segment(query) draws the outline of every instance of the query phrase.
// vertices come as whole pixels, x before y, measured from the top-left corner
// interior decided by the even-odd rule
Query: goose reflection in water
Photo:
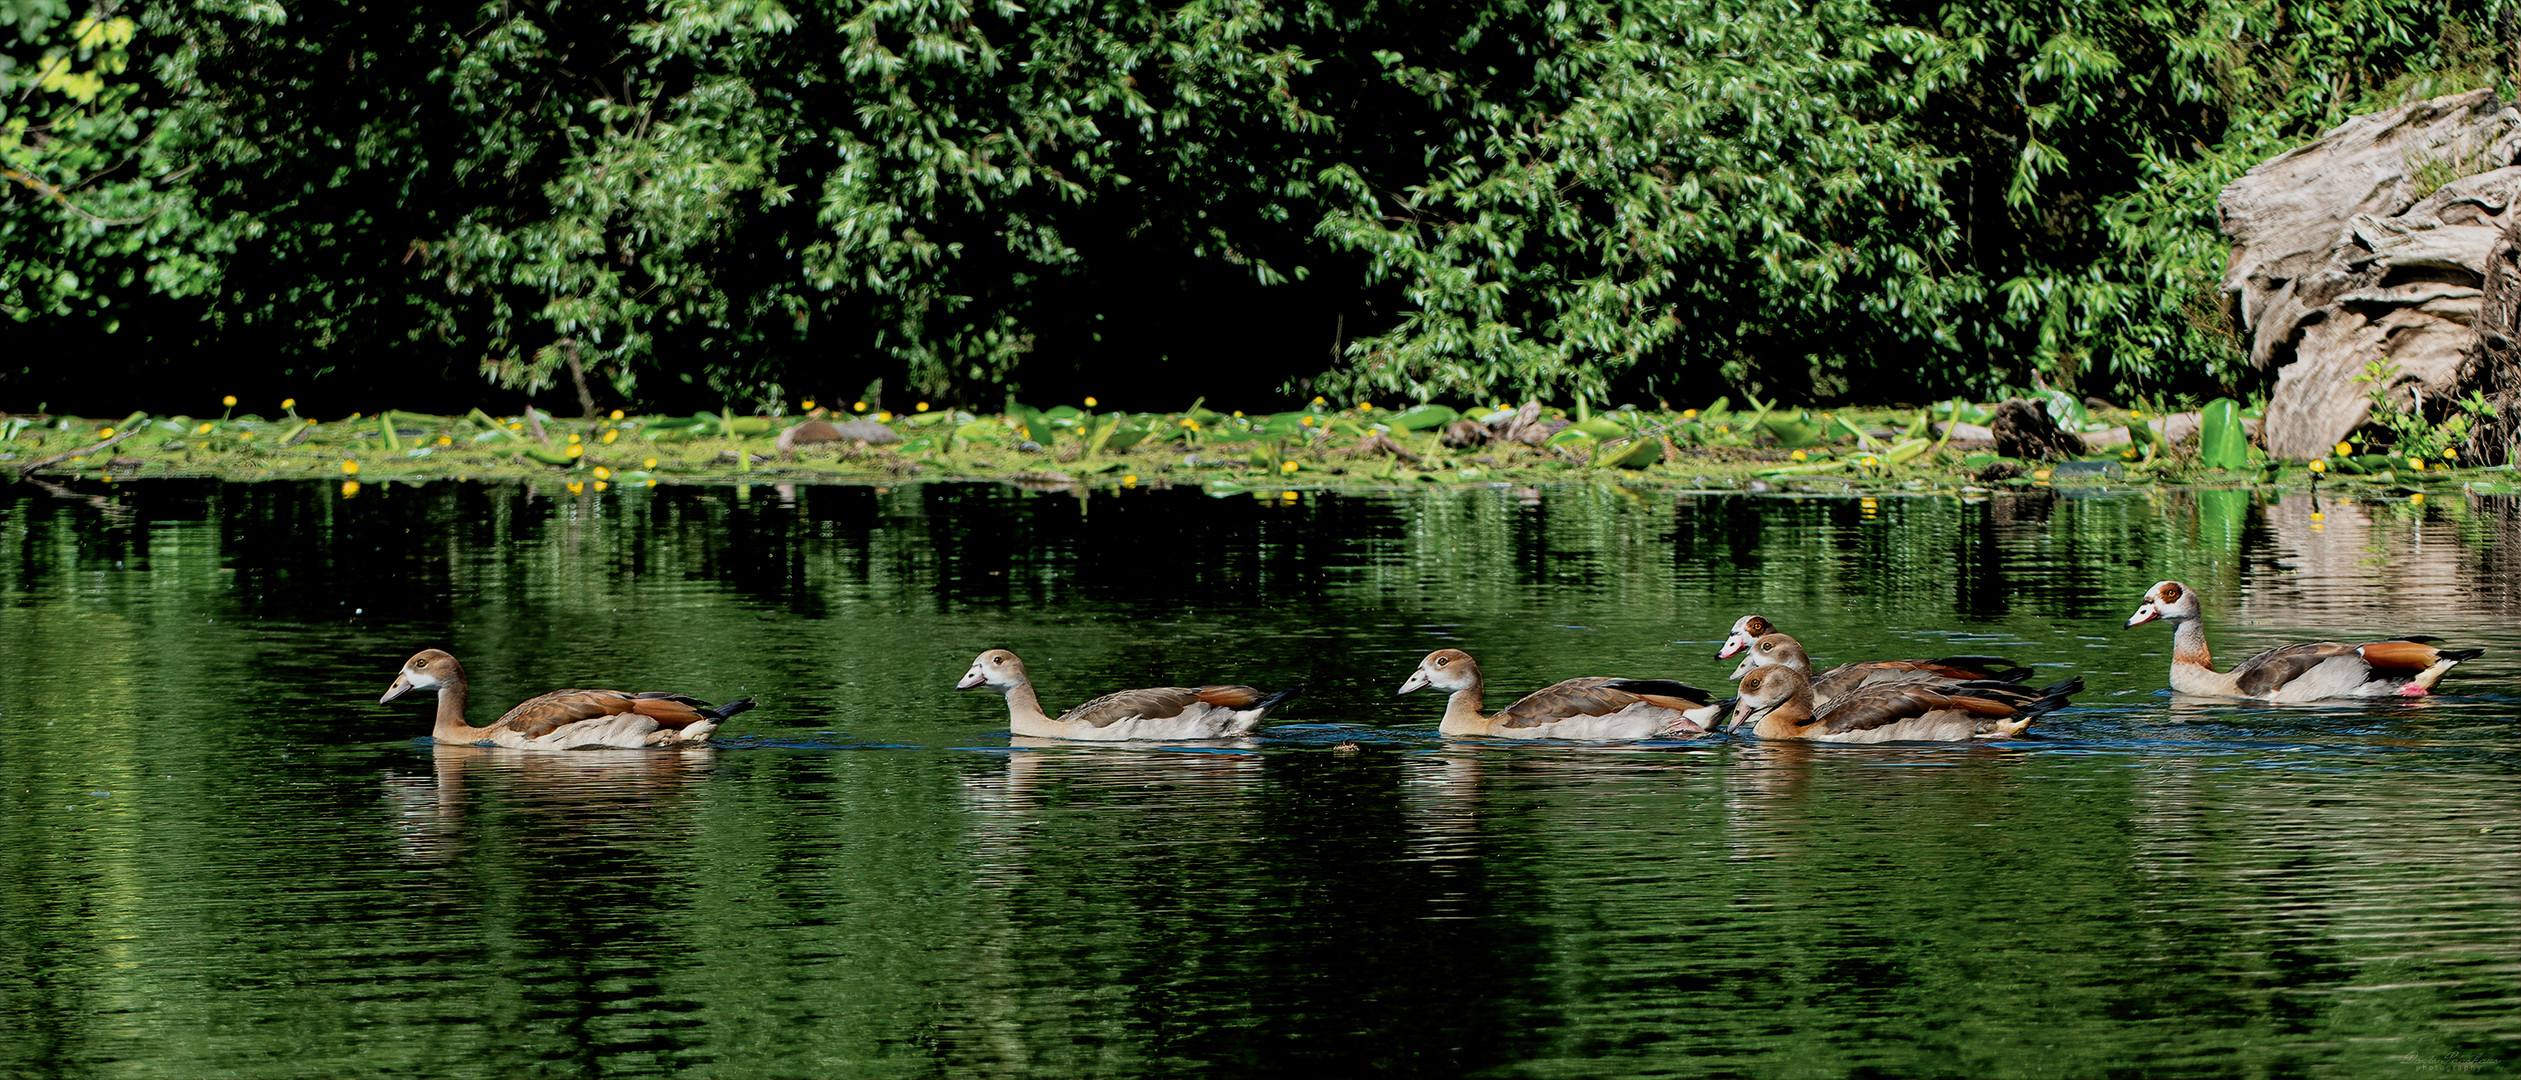
[[[707,744],[662,750],[597,749],[548,754],[519,754],[502,748],[440,743],[432,747],[430,773],[388,773],[384,779],[385,797],[392,808],[404,856],[418,861],[443,862],[462,854],[486,807],[475,807],[479,796],[508,800],[512,808],[533,821],[539,843],[653,834],[660,829],[681,829],[680,804],[697,795],[697,785],[710,774],[717,752]]]

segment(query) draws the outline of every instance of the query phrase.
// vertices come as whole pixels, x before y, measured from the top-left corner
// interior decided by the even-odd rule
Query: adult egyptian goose
[[[463,667],[450,653],[427,648],[408,659],[379,703],[388,703],[413,690],[437,690],[438,700],[432,737],[441,743],[559,750],[691,745],[704,742],[724,720],[756,705],[750,697],[719,706],[687,696],[660,692],[632,693],[610,690],[566,689],[542,695],[521,703],[488,727],[472,727],[464,718],[469,686]]]
[[[1783,665],[1756,669],[1740,682],[1735,728],[1750,722],[1759,738],[1865,743],[1904,741],[1954,742],[2011,738],[2026,729],[2039,716],[2062,706],[2084,686],[2078,677],[2035,690],[2013,684],[1988,681],[1896,684],[1859,689],[1824,709],[1816,708],[1812,686],[1805,673]]]
[[[2432,645],[2436,638],[2411,637],[2355,644],[2314,642],[2275,647],[2243,661],[2230,672],[2215,672],[2195,591],[2175,580],[2155,583],[2126,624],[2129,628],[2158,619],[2172,622],[2174,631],[2170,684],[2176,692],[2292,703],[2340,699],[2426,695],[2451,666],[2483,654],[2483,649],[2445,650]]]
[[[1428,654],[1397,692],[1404,695],[1431,685],[1451,692],[1438,731],[1443,735],[1612,741],[1707,733],[1721,711],[1706,691],[1674,681],[1585,677],[1566,680],[1532,693],[1492,717],[1485,716],[1482,699],[1484,682],[1475,659],[1459,649],[1443,649]]]
[[[1095,741],[1216,739],[1243,736],[1260,727],[1269,711],[1295,694],[1293,686],[1268,695],[1248,686],[1163,687],[1121,691],[1093,699],[1053,719],[1041,707],[1023,662],[1012,652],[998,649],[981,652],[957,686],[958,690],[987,686],[1003,690],[1010,712],[1013,735]]]
[[[1956,656],[1933,659],[1906,659],[1846,663],[1814,676],[1808,654],[1798,640],[1781,632],[1768,632],[1755,638],[1731,677],[1738,681],[1760,667],[1783,666],[1802,672],[1811,682],[1817,708],[1826,708],[1839,698],[1866,687],[1952,681],[2024,682],[2032,675],[2032,669],[1995,656]]]

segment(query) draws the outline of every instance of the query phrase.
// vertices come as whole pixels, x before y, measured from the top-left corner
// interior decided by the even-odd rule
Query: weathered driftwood
[[[2521,455],[2521,214],[2514,214],[2487,258],[2477,327],[2479,336],[2460,372],[2460,386],[2482,393],[2495,408],[2495,416],[2481,419],[2462,448],[2462,459],[2477,463],[2510,462]]]
[[[2062,430],[2043,407],[2018,398],[2000,402],[1993,411],[1989,424],[1996,452],[2007,457],[2029,460],[2044,460],[2078,456],[2086,451],[2082,441],[2076,434]]]
[[[2321,456],[2369,417],[2371,384],[2357,380],[2374,360],[2396,365],[2389,390],[2410,403],[2450,395],[2462,385],[2462,367],[2475,345],[2489,255],[2521,195],[2521,114],[2483,90],[2410,104],[2350,120],[2315,141],[2261,164],[2224,189],[2220,203],[2223,229],[2236,243],[2222,284],[2249,342],[2253,364],[2277,367],[2277,385],[2266,412],[2265,445],[2272,455],[2297,459]]]
[[[851,420],[835,423],[816,419],[788,428],[779,435],[776,444],[782,459],[795,459],[798,446],[828,442],[851,443],[859,445],[880,445],[902,442],[901,436],[884,424],[869,420]]]

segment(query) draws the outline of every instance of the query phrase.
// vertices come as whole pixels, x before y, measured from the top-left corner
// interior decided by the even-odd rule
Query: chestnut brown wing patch
[[[2236,689],[2242,694],[2255,697],[2269,696],[2309,671],[2330,660],[2354,652],[2351,647],[2333,642],[2313,642],[2279,647],[2259,654],[2241,663],[2233,672]]]
[[[1091,700],[1061,715],[1056,721],[1062,724],[1081,723],[1100,728],[1131,718],[1162,719],[1178,716],[1191,707],[1201,703],[1201,690],[1181,686],[1120,691]]]
[[[619,691],[570,689],[546,694],[522,703],[500,719],[493,727],[504,727],[528,738],[538,738],[569,724],[634,711],[635,697]]]
[[[2445,652],[2425,640],[2400,639],[2367,643],[2356,649],[2373,668],[2405,672],[2419,672],[2431,667],[2445,658]]]
[[[1260,701],[1264,695],[1253,687],[1242,685],[1213,685],[1197,688],[1195,695],[1198,701],[1210,705],[1235,710],[1249,709]]]
[[[711,717],[714,707],[708,702],[682,695],[663,692],[648,692],[635,695],[628,710],[654,719],[661,727],[679,730]]]

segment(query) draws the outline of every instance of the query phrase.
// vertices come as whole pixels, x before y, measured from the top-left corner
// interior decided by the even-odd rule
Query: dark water
[[[968,487],[543,492],[455,485],[367,488],[157,483],[86,492],[0,491],[0,1069],[6,1076],[1064,1076],[1149,1074],[2503,1076],[2521,1072],[2520,508],[2493,499],[2337,504],[2219,492],[1956,500],[1679,497],[1590,488],[1277,498],[1146,490],[1088,496]],[[1820,659],[1996,651],[2091,687],[2017,746],[1839,748],[1730,742],[1501,746],[1435,739],[1440,698],[1392,694],[1424,651],[1465,647],[1509,695],[1573,674],[1664,675],[1721,686],[1713,649],[1735,616],[1756,609],[1805,638]],[[2200,589],[2225,658],[2284,639],[2417,632],[2490,649],[2426,702],[2280,710],[2167,697],[2167,632],[2119,627],[2151,581],[2173,575]],[[573,684],[761,698],[712,751],[550,754],[431,746],[422,704],[375,704],[402,657],[427,644],[454,649],[474,673],[477,722],[524,695]],[[950,687],[985,646],[1025,655],[1054,710],[1110,688],[1203,680],[1307,687],[1269,737],[1238,746],[1011,747],[999,699]]]

